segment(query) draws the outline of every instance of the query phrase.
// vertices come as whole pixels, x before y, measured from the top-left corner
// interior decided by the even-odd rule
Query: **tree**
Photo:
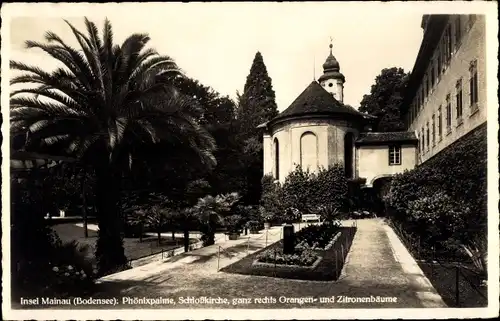
[[[257,52],[255,56],[248,76],[244,88],[243,94],[237,96],[239,102],[237,114],[242,124],[244,135],[252,137],[257,133],[256,127],[262,123],[268,121],[278,115],[277,106],[275,100],[275,93],[272,87],[272,81],[267,72],[267,69],[264,63],[261,52]]]
[[[10,68],[26,72],[11,79],[11,84],[30,84],[30,86],[11,93],[11,136],[26,135],[25,149],[76,157],[95,171],[96,179],[96,205],[99,228],[96,255],[101,274],[112,271],[126,263],[121,234],[122,226],[119,204],[121,177],[135,162],[140,160],[145,149],[161,151],[170,147],[168,157],[175,151],[177,156],[188,154],[198,163],[208,167],[216,165],[213,153],[215,146],[214,140],[204,128],[196,122],[200,114],[200,108],[159,75],[167,74],[181,76],[180,70],[170,57],[159,55],[153,48],[144,49],[150,39],[147,34],[132,34],[120,45],[114,45],[111,23],[105,19],[102,39],[95,24],[85,18],[87,35],[67,22],[80,46],[80,51],[67,45],[59,36],[52,32],[47,32],[45,38],[49,44],[26,41],[27,48],[39,48],[65,66],[50,72],[15,61],[10,62]],[[20,94],[35,94],[21,98]],[[33,88],[32,83],[38,84],[38,88]],[[177,152],[178,145],[183,147]]]
[[[240,124],[240,131],[238,139],[244,151],[242,161],[244,168],[244,172],[246,183],[246,192],[244,196],[245,202],[251,204],[257,204],[260,198],[261,190],[261,179],[263,175],[263,166],[262,131],[256,128],[258,125],[270,120],[278,115],[277,106],[275,100],[275,93],[272,87],[272,82],[267,72],[261,53],[257,52],[254,59],[248,76],[244,88],[243,94],[238,94],[238,102],[237,117]]]
[[[381,132],[405,131],[404,121],[401,117],[400,110],[400,106],[402,102],[409,77],[409,73],[405,73],[402,68],[393,67],[384,69],[381,72],[375,79],[375,83],[371,88],[370,94],[364,96],[359,107],[359,111],[368,113],[379,118],[374,123],[373,130]]]
[[[200,223],[200,227],[202,234],[202,240],[205,246],[212,245],[215,243],[215,229],[217,225],[223,223],[225,214],[229,212],[234,204],[238,201],[239,197],[238,193],[229,193],[231,194],[219,195],[215,197],[208,195],[199,199],[197,203],[193,206],[190,212]]]

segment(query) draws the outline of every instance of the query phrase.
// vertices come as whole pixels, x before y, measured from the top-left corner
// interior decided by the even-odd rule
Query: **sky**
[[[76,40],[63,20],[67,19],[78,28],[84,28],[83,17],[87,17],[96,23],[101,32],[104,18],[108,18],[112,23],[115,42],[120,43],[131,33],[148,33],[151,38],[149,45],[162,54],[171,56],[187,75],[225,95],[235,98],[237,91],[242,91],[254,57],[257,51],[261,52],[275,91],[279,111],[286,109],[314,78],[318,78],[323,72],[322,65],[329,53],[330,36],[333,40],[333,52],[346,79],[344,87],[344,103],[358,107],[364,95],[369,93],[376,76],[385,68],[396,66],[411,72],[419,49],[423,34],[420,24],[423,12],[401,2],[397,5],[380,3],[373,5],[326,2],[318,3],[184,3],[142,4],[110,4],[61,7],[53,3],[49,9],[37,10],[34,5],[20,17],[12,18],[10,25],[10,59],[26,62],[48,70],[56,66],[51,58],[36,49],[24,50],[24,41],[29,40],[43,41],[44,33],[49,30],[55,32],[70,44],[77,45]]]

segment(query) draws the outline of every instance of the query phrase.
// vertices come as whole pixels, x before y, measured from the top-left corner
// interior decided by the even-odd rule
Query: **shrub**
[[[281,187],[279,183],[274,183],[274,178],[269,175],[265,175],[262,180],[262,192],[260,204],[262,206],[259,209],[261,219],[267,222],[272,222],[279,218],[285,213],[286,207],[283,196]]]
[[[348,185],[342,165],[335,165],[326,169],[321,167],[317,174],[305,171],[299,166],[292,172],[287,177],[282,187],[282,196],[286,206],[295,208],[304,213],[309,213],[317,210],[318,207],[326,204],[330,204],[335,207],[340,211],[346,209],[348,205]]]
[[[258,220],[251,220],[246,223],[247,228],[251,230],[252,231],[258,231],[262,229],[263,229],[263,222]]]
[[[239,215],[237,214],[233,214],[235,215],[231,215],[224,218],[224,224],[229,232],[231,233],[235,233],[239,232],[242,226],[243,221],[242,223],[243,218]]]
[[[464,221],[470,214],[470,209],[463,204],[455,201],[441,191],[430,196],[425,197],[409,202],[407,212],[409,224],[408,225],[412,231],[416,231],[421,237],[422,245],[435,246],[442,248],[447,244],[450,238],[459,239],[465,226]]]
[[[393,176],[389,193],[384,197],[389,210],[389,216],[403,225],[407,233],[417,235],[423,240],[437,243],[432,245],[447,247],[447,250],[455,250],[461,244],[471,244],[473,240],[487,233],[487,190],[486,185],[487,163],[486,124],[480,126],[467,135],[461,138],[438,154],[413,170]],[[429,236],[438,233],[436,237]]]

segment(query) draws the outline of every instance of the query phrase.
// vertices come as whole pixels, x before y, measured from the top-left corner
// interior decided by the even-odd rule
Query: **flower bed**
[[[329,249],[340,235],[339,228],[339,224],[333,224],[313,225],[309,226],[295,233],[295,239],[297,243],[293,254],[283,254],[283,248],[265,251],[259,255],[256,261],[258,262],[285,265],[310,266],[318,260],[320,254]]]
[[[272,244],[265,248],[221,269],[222,272],[233,273],[248,275],[254,275],[276,277],[292,279],[328,281],[337,280],[341,273],[344,261],[355,233],[356,227],[338,227],[334,234],[321,250],[317,247],[314,249],[310,248],[302,249],[296,247],[296,253],[289,255],[282,255],[283,245],[282,240]],[[308,227],[295,234],[300,243],[309,232],[303,230],[312,231],[312,227]],[[274,257],[276,251],[276,261]]]
[[[265,251],[259,255],[257,260],[258,262],[285,265],[311,266],[319,257],[312,251],[307,249],[299,251],[297,251],[293,254],[284,254],[282,247],[281,249],[271,250]]]

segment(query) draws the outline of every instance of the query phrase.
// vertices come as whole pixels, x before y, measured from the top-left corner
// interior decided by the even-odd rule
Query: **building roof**
[[[329,93],[317,82],[314,81],[292,102],[293,103],[270,122],[277,120],[294,116],[317,115],[322,115],[343,114],[361,117],[365,117],[366,115],[349,106],[343,104],[337,100]]]
[[[389,143],[418,143],[418,139],[415,133],[408,131],[402,132],[375,132],[361,133],[359,137],[356,141],[356,145],[376,145],[380,144],[381,145]]]
[[[409,106],[414,98],[422,81],[433,54],[440,41],[443,32],[449,19],[450,15],[435,14],[437,15],[423,15],[421,26],[424,30],[424,34],[414,66],[409,78],[403,101],[401,107],[401,112],[403,115],[407,113]]]

